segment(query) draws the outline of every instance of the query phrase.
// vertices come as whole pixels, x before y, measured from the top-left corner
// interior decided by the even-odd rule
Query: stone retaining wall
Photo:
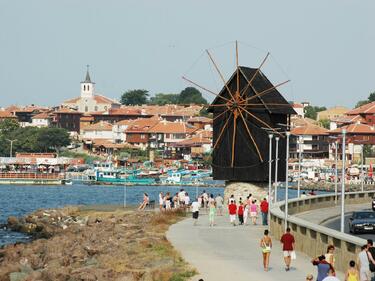
[[[313,258],[325,253],[328,245],[335,245],[336,269],[344,272],[348,268],[349,260],[357,260],[357,255],[360,251],[360,247],[366,243],[365,239],[360,238],[321,226],[293,216],[293,214],[334,206],[335,202],[335,195],[323,195],[311,197],[303,198],[289,200],[288,207],[289,216],[288,219],[288,224],[292,231],[296,239],[296,250],[304,253]],[[271,209],[271,221],[270,225],[271,233],[278,240],[284,232],[284,217],[285,201],[275,203]],[[372,199],[375,195],[375,191],[368,191],[364,192],[353,192],[345,194],[345,204],[355,204],[366,203],[368,207]],[[336,204],[341,204],[339,199]]]

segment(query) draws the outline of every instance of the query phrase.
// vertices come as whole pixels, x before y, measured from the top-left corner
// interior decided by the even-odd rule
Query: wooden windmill
[[[203,90],[217,96],[207,110],[213,113],[213,143],[212,166],[214,179],[223,180],[253,182],[268,182],[269,138],[267,134],[271,133],[280,138],[279,145],[279,166],[278,176],[279,180],[284,180],[286,167],[285,156],[285,136],[277,130],[280,124],[289,124],[290,115],[296,114],[292,107],[276,89],[290,80],[274,85],[268,80],[261,70],[269,55],[266,56],[258,68],[251,68],[239,65],[238,58],[238,45],[236,41],[236,69],[228,81],[225,81],[224,77],[210,52],[206,50],[207,54],[224,84],[222,89],[218,94],[185,77],[182,78]]]

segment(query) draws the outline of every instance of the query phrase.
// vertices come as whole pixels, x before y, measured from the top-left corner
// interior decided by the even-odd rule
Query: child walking
[[[242,225],[244,224],[244,207],[242,202],[241,200],[239,201],[238,212],[239,224]]]

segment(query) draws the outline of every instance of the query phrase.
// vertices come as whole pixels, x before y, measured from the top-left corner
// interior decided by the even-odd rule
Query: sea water
[[[173,195],[183,187],[189,194],[190,198],[195,198],[197,194],[201,194],[205,189],[207,193],[211,193],[215,196],[224,192],[224,188],[220,187],[171,186],[128,186],[125,188],[124,186],[84,185],[58,186],[28,186],[6,185],[0,185],[0,224],[4,224],[9,216],[21,217],[38,209],[55,208],[60,208],[69,205],[123,205],[126,200],[126,205],[137,205],[142,201],[144,192],[148,193],[151,200],[155,200],[158,205],[158,196],[159,192],[169,192]],[[18,242],[27,242],[30,238],[23,234],[0,229],[0,245],[3,245]],[[279,201],[286,195],[284,189],[280,188],[278,193]],[[297,194],[297,190],[289,190],[289,198],[294,198]]]

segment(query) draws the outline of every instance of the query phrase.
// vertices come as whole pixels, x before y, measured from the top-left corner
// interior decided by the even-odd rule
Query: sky
[[[353,107],[358,100],[366,99],[370,92],[375,91],[375,43],[374,20],[375,0],[317,0],[311,1],[289,0],[260,1],[246,0],[136,0],[132,1],[122,0],[67,0],[61,1],[39,0],[0,0],[0,106],[36,104],[43,105],[58,105],[65,100],[79,95],[80,83],[85,77],[86,65],[90,65],[91,78],[95,81],[97,92],[109,97],[119,99],[123,92],[130,89],[148,89],[151,95],[158,93],[178,93],[190,84],[180,78],[184,75],[216,92],[224,85],[204,52],[207,48],[227,80],[235,68],[235,41],[238,40],[239,64],[257,68],[267,52],[272,53],[262,70],[274,84],[290,78],[290,83],[280,89],[287,100],[308,101],[316,105]],[[215,96],[208,93],[203,94],[209,101]]]

